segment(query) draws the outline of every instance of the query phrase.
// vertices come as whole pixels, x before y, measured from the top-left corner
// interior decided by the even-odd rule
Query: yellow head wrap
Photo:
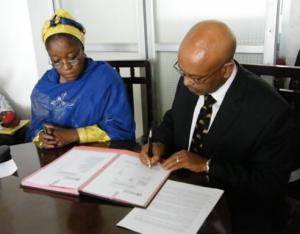
[[[83,26],[79,23],[74,20],[73,16],[69,14],[66,10],[65,10],[61,8],[56,10],[55,14],[48,20],[44,23],[42,30],[42,39],[45,45],[46,40],[51,36],[60,33],[64,33],[72,35],[81,41],[81,42],[84,46],[84,38],[85,30]]]

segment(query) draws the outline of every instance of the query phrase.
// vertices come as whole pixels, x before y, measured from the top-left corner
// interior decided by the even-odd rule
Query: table
[[[53,150],[41,150],[31,143],[11,146],[11,154],[18,167],[17,175],[0,179],[0,233],[5,234],[66,234],[70,233],[74,234],[79,233],[85,234],[102,233],[133,233],[133,232],[116,226],[116,224],[133,208],[85,196],[75,197],[30,189],[25,189],[20,187],[20,182],[22,178],[32,173],[61,155],[69,149],[69,147]],[[205,222],[198,232],[203,234],[230,233],[230,221],[229,212],[223,195]],[[176,173],[171,174],[171,179],[188,182],[196,184],[205,184],[205,176],[185,171],[179,171]],[[137,150],[138,145],[127,142],[116,142],[108,145],[104,144],[98,144],[93,146],[105,147],[122,148]]]

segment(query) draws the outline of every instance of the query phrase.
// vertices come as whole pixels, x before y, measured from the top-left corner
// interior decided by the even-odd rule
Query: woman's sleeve
[[[79,128],[76,129],[79,137],[79,142],[82,143],[99,142],[103,142],[110,141],[110,138],[105,131],[101,129],[96,125],[92,125],[90,126]]]
[[[116,71],[112,67],[107,74],[110,78],[110,84],[106,94],[105,100],[102,100],[105,107],[103,118],[98,122],[98,126],[108,135],[111,140],[131,140],[135,138],[135,123],[133,117],[131,108],[129,104],[127,93],[122,79]]]

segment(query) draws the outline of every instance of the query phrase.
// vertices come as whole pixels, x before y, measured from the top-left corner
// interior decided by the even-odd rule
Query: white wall
[[[270,0],[258,0],[244,1],[228,0],[224,1],[220,0],[213,0],[209,1],[203,0],[172,0],[172,4],[169,0],[154,0],[154,9],[155,47],[156,51],[154,71],[158,93],[157,98],[159,104],[157,106],[158,118],[161,120],[165,111],[171,107],[179,77],[178,73],[174,70],[172,65],[177,61],[177,49],[182,39],[189,29],[196,23],[202,20],[211,19],[217,19],[227,23],[236,36],[238,45],[235,59],[242,63],[263,63],[264,57],[269,58],[268,54],[273,55],[274,51],[273,44],[268,43],[268,48],[266,45],[267,39],[265,35],[266,28],[270,23],[275,25],[275,19],[267,20],[267,14],[273,11],[273,2],[276,6],[276,1]]]
[[[38,75],[39,79],[44,73],[47,70],[51,67],[48,61],[48,55],[42,41],[41,34],[41,29],[43,25],[44,21],[52,16],[54,11],[53,9],[53,5],[52,0],[44,0],[40,1],[32,0],[25,0],[27,1],[29,13],[31,30],[32,37],[32,41],[34,48],[34,50],[36,61]]]
[[[49,5],[47,1],[21,0],[12,0],[8,1],[1,1],[0,27],[2,34],[0,38],[0,91],[10,100],[12,105],[19,115],[24,118],[28,118],[30,113],[30,94],[34,85],[40,76],[42,71],[46,65],[47,59],[44,54],[42,44],[38,42],[40,38],[39,34],[42,23],[46,15],[50,15],[49,10]],[[39,18],[42,14],[43,20]]]
[[[279,52],[279,56],[285,57],[287,65],[294,65],[297,54],[300,48],[300,0],[282,0],[283,5],[282,10],[281,28],[280,43]]]
[[[143,10],[140,0],[84,0],[86,1],[78,0],[59,0],[55,1],[57,7],[61,7],[68,10],[74,17],[78,21],[83,24],[86,30],[85,39],[85,51],[88,56],[96,60],[123,60],[144,59],[146,58],[144,45],[144,26],[142,14]],[[143,134],[143,126],[141,92],[140,87],[134,87],[134,117],[136,124],[136,136],[139,137]],[[121,69],[121,74],[127,76],[129,75],[129,70]]]
[[[2,35],[0,38],[0,91],[7,95],[13,106],[22,117],[29,117],[30,101],[30,94],[34,85],[42,74],[49,68],[48,59],[44,46],[41,41],[40,30],[45,19],[51,16],[53,12],[52,0],[11,0],[1,2],[0,27],[2,30]],[[282,0],[288,10],[285,15],[285,21],[282,27],[282,33],[280,49],[280,54],[287,57],[287,63],[291,65],[294,63],[296,55],[300,47],[300,20],[299,16],[300,12],[300,0]],[[92,18],[91,22],[84,18],[84,25],[90,26],[87,35],[87,39],[88,45],[96,42],[92,39],[93,29],[100,33],[96,38],[101,42],[115,42],[114,34],[110,35],[110,39],[107,38],[103,41],[101,36],[105,30],[103,30],[96,21],[107,22],[100,13],[98,19]],[[108,53],[88,51],[88,54],[96,59],[111,59],[111,53],[114,59],[125,59],[132,58],[136,53],[131,52],[126,54],[120,52]],[[81,10],[80,0],[74,1],[62,1],[62,6],[68,6],[77,17],[84,17],[80,14]],[[176,55],[175,50],[170,56],[166,58],[162,55],[157,55],[157,61],[165,60],[172,64],[176,59]],[[162,96],[160,104],[165,111],[170,104],[172,98]],[[135,35],[134,39],[131,37],[126,39],[118,34],[118,39],[125,39],[125,42],[136,43],[137,35],[136,29],[133,34]],[[161,24],[157,25],[156,40],[160,38],[164,42],[167,37],[162,37]],[[156,84],[162,93],[170,94],[169,88],[166,93],[165,85],[158,82]],[[165,66],[161,66],[168,76],[173,76],[170,65],[167,70]],[[114,30],[120,30],[113,21],[108,27],[114,32]],[[130,28],[135,26],[137,18],[130,18]],[[169,30],[178,31],[178,27],[168,24]],[[129,5],[132,15],[136,10],[134,5]],[[109,2],[101,0],[99,5]],[[155,7],[156,17],[160,14]],[[163,80],[167,80],[167,76],[163,76]],[[163,19],[164,14],[157,18]],[[159,65],[155,70],[160,71]],[[90,6],[94,4],[87,4]]]

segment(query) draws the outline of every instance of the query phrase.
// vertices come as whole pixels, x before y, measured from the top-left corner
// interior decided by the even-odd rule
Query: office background
[[[62,7],[70,11],[78,21],[86,27],[86,54],[94,59],[111,60],[149,59],[152,64],[153,73],[152,77],[154,92],[154,118],[159,121],[166,110],[170,107],[177,83],[178,77],[172,66],[176,59],[176,54],[179,43],[184,35],[191,26],[199,20],[215,18],[226,22],[233,30],[237,37],[238,45],[236,59],[242,63],[253,63],[274,64],[277,57],[285,57],[287,65],[293,65],[300,46],[300,2],[296,0],[226,0],[213,0],[209,1],[201,0],[87,0],[44,0],[40,1],[32,0],[1,1],[0,26],[1,30],[0,45],[0,91],[6,94],[19,115],[27,119],[30,115],[30,93],[35,83],[50,66],[48,62],[48,57],[41,40],[40,29],[45,19],[51,16],[55,8]],[[139,120],[140,113],[138,108],[141,104],[136,97],[136,115],[135,119]],[[137,136],[141,130],[141,124],[137,121]],[[138,98],[140,90],[136,89],[135,94]]]

